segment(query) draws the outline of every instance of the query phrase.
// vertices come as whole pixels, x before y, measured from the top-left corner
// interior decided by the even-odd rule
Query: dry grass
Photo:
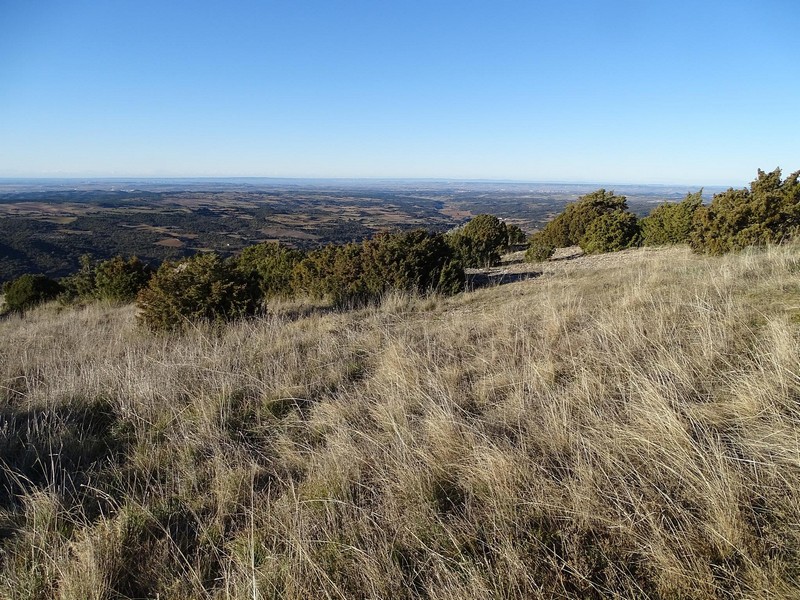
[[[800,594],[800,329],[800,247],[785,247],[716,259],[693,256],[683,249],[634,251],[604,259],[556,261],[537,279],[442,300],[391,296],[379,307],[343,314],[300,303],[275,306],[270,318],[236,324],[220,331],[201,327],[180,337],[157,337],[135,328],[134,308],[96,304],[74,312],[50,307],[0,323],[0,383],[3,387],[0,493],[0,596],[10,598],[483,598],[797,598]]]

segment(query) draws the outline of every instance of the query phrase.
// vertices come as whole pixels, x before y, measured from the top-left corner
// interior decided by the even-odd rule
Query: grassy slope
[[[176,339],[153,336],[136,328],[133,308],[95,305],[73,312],[48,308],[0,323],[0,382],[5,399],[0,418],[0,534],[0,597],[17,598],[359,598],[534,598],[538,597],[789,598],[800,596],[800,248],[790,247],[721,258],[695,257],[683,249],[630,251],[620,255],[549,263],[540,278],[442,300],[390,297],[381,307],[348,314],[285,305],[264,321],[236,324],[218,333],[199,329]]]

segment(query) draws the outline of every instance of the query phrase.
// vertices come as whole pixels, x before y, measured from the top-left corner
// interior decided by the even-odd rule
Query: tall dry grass
[[[800,598],[800,248],[793,246],[712,259],[673,249],[550,263],[539,278],[446,299],[392,296],[380,306],[348,314],[294,304],[275,305],[269,317],[216,330],[202,326],[179,337],[155,336],[136,328],[134,308],[95,304],[76,311],[50,307],[0,323],[0,382],[5,399],[0,416],[0,475],[1,598]]]

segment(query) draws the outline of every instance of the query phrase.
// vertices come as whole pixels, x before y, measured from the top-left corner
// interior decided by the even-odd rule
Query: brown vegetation
[[[95,303],[78,310],[48,306],[0,322],[0,382],[3,388],[0,494],[1,598],[290,598],[796,598],[800,593],[800,366],[800,247],[787,245],[718,258],[694,255],[684,248],[626,251],[617,255],[549,261],[540,278],[445,299],[390,295],[380,306],[343,313],[302,302],[273,302],[267,317],[221,328],[197,326],[180,335],[153,335],[136,326],[135,309]]]
[[[155,242],[156,245],[159,245],[172,248],[180,248],[184,246],[184,242],[179,239],[175,238],[166,238],[159,241]]]

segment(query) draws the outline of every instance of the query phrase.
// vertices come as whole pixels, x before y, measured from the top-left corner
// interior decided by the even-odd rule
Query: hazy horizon
[[[400,184],[437,184],[441,185],[472,184],[525,186],[529,185],[546,186],[570,186],[581,187],[604,186],[643,187],[690,187],[724,188],[741,186],[748,184],[744,180],[733,183],[706,183],[673,181],[649,182],[621,181],[555,180],[498,179],[484,178],[412,177],[290,177],[268,176],[78,176],[51,176],[17,177],[0,176],[0,186],[14,184],[22,185],[26,184],[61,183],[65,185],[79,183],[85,184],[158,183],[197,183],[202,182],[268,184],[273,183],[316,184],[363,185]]]

